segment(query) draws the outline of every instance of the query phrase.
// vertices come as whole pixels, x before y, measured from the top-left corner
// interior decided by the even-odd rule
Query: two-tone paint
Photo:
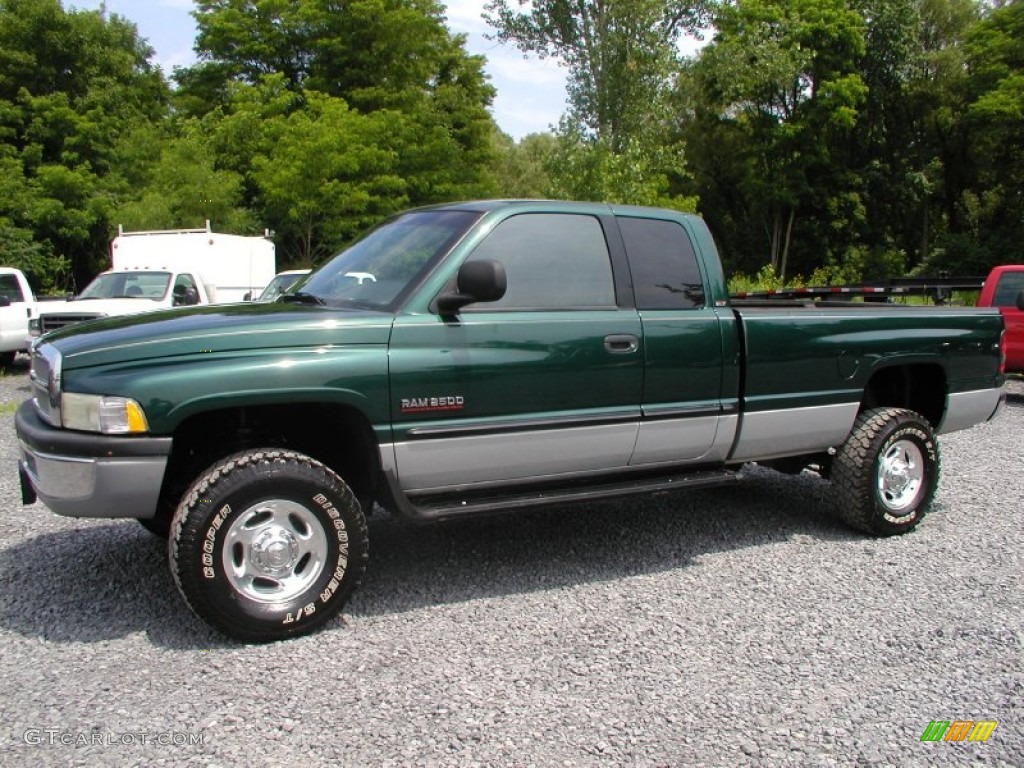
[[[181,424],[236,409],[306,404],[345,409],[369,424],[377,454],[374,465],[404,510],[416,515],[418,500],[462,493],[511,493],[527,488],[728,467],[748,461],[821,453],[843,442],[861,408],[923,396],[921,412],[944,432],[991,418],[1002,398],[998,343],[1003,323],[994,310],[918,310],[884,307],[731,307],[713,239],[700,218],[664,210],[575,203],[487,201],[442,207],[475,213],[464,235],[387,313],[279,303],[212,307],[101,321],[49,335],[35,354],[59,350],[63,391],[133,397],[146,411],[151,437],[129,440],[173,443]],[[615,284],[615,306],[582,310],[498,311],[483,303],[454,314],[436,311],[437,296],[453,288],[459,267],[501,222],[512,216],[545,212],[590,216],[599,221],[608,244]],[[673,221],[698,255],[705,302],[684,310],[638,310],[633,296],[629,258],[617,225],[619,215]],[[61,429],[35,422],[24,407],[17,417],[30,479],[39,491],[39,464],[61,460],[41,446]],[[110,510],[80,494],[73,503],[47,491],[43,500],[57,512],[108,517]],[[93,461],[95,476],[123,438],[88,436],[95,457],[75,456],[75,462]],[[129,506],[131,516],[146,517],[155,500]]]

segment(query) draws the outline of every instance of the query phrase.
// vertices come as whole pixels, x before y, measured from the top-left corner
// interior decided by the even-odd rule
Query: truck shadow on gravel
[[[553,589],[686,568],[702,555],[770,544],[799,536],[817,540],[861,539],[828,516],[827,485],[815,476],[785,477],[769,470],[753,469],[748,480],[734,486],[467,520],[422,527],[403,524],[386,516],[370,518],[371,560],[364,582],[345,611],[346,615],[370,617],[489,597]],[[74,529],[37,536],[0,552],[0,624],[8,630],[53,642],[99,643],[144,631],[155,645],[179,649],[235,647],[194,616],[178,595],[166,564],[165,544],[131,521],[111,523],[76,523]],[[335,622],[326,631],[340,630]]]
[[[195,617],[178,595],[166,562],[166,543],[150,534],[133,521],[96,523],[78,522],[75,529],[37,536],[0,552],[0,623],[6,630],[56,643],[102,643],[145,631],[154,644],[172,648],[228,647],[232,644]]]
[[[744,482],[728,487],[549,509],[445,523],[426,527],[410,527],[389,519],[370,519],[371,559],[365,580],[346,611],[352,616],[370,616],[408,611],[430,606],[605,581],[690,567],[702,555],[770,544],[799,536],[817,540],[855,540],[863,538],[835,521],[829,514],[828,485],[816,476],[789,477],[755,467]]]

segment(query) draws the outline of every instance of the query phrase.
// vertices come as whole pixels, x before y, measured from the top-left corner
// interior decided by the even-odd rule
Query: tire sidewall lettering
[[[933,437],[927,432],[912,424],[905,424],[894,429],[881,443],[875,459],[876,469],[881,459],[894,444],[901,440],[909,440],[915,443],[922,451],[924,459],[924,484],[914,507],[901,516],[894,516],[878,497],[876,503],[885,521],[896,526],[907,526],[913,524],[919,516],[922,503],[930,496],[934,482],[934,468],[938,458],[937,446]]]
[[[211,514],[199,533],[200,544],[197,561],[201,579],[207,582],[218,582],[224,586],[220,598],[213,600],[220,610],[231,613],[238,612],[263,621],[271,620],[292,628],[315,619],[320,609],[327,605],[343,587],[349,560],[349,530],[343,514],[325,492],[309,494],[241,488],[229,492],[228,502],[221,501],[217,510]],[[227,533],[239,515],[261,501],[273,498],[282,498],[301,504],[313,512],[329,543],[327,560],[322,573],[304,593],[280,604],[269,603],[265,604],[249,600],[230,587],[222,559]],[[201,499],[198,507],[212,503],[210,499]]]

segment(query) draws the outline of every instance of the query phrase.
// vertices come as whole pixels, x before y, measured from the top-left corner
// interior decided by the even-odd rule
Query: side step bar
[[[576,502],[597,501],[624,496],[652,494],[686,489],[719,486],[736,482],[738,478],[736,471],[717,469],[674,475],[663,475],[565,487],[554,487],[489,496],[452,494],[416,497],[409,497],[410,507],[405,510],[411,517],[423,520],[441,520],[459,516]]]

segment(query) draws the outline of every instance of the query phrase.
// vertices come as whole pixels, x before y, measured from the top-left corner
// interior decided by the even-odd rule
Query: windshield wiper
[[[320,297],[310,293],[300,291],[298,292],[282,294],[276,301],[292,303],[311,304],[321,306],[326,306],[326,302]]]

